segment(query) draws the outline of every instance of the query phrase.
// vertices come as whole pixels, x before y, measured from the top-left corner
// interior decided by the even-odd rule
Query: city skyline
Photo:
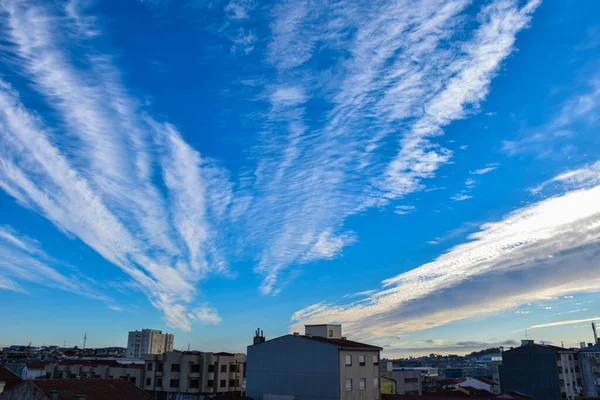
[[[259,326],[269,339],[302,329],[305,323],[342,323],[347,337],[382,347],[384,357],[435,352],[461,353],[518,342],[526,337],[568,347],[591,341],[590,321],[598,321],[600,240],[600,73],[600,30],[596,21],[600,5],[590,0],[571,8],[559,1],[520,0],[395,2],[382,0],[364,3],[341,0],[336,8],[313,2],[233,0],[203,1],[58,1],[0,0],[0,30],[6,38],[0,49],[0,303],[8,305],[0,331],[0,345],[82,343],[86,334],[89,347],[127,346],[127,332],[148,327],[175,334],[175,348],[243,352]]]

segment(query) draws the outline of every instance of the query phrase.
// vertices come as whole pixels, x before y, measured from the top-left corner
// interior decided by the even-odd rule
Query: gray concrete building
[[[144,354],[160,354],[173,351],[174,335],[166,333],[164,335],[161,330],[146,329],[139,331],[130,331],[128,335],[127,353],[127,357],[141,359]]]
[[[392,361],[381,363],[381,371],[380,372],[381,376],[394,380],[396,383],[396,394],[403,395],[422,395],[423,379],[423,371],[420,369],[412,369],[404,367],[394,369]]]
[[[581,368],[581,375],[583,386],[582,396],[588,398],[597,398],[600,394],[600,344],[594,345],[589,344],[588,347],[584,347],[580,349],[579,359]]]
[[[144,355],[145,365],[145,377],[142,389],[152,394],[158,400],[184,396],[190,400],[195,400],[209,396],[226,394],[239,395],[243,392],[243,384],[245,376],[245,366],[246,358],[244,354],[235,353],[215,353],[190,351],[188,352],[170,352],[159,355]]]
[[[348,340],[342,336],[342,327],[338,325],[306,325],[304,335],[292,334],[248,346],[247,376],[247,387],[246,394],[256,400],[380,400],[380,371],[379,367],[380,347]]]

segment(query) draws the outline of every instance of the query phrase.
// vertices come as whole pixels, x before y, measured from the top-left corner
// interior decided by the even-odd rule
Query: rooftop
[[[318,336],[312,336],[298,335],[296,336],[320,342],[326,343],[338,346],[344,349],[362,349],[377,350],[381,351],[383,348],[359,342],[349,340],[345,339],[338,339],[326,338]],[[293,334],[289,336],[294,336]]]
[[[47,395],[52,391],[57,391],[59,400],[74,400],[79,395],[85,395],[87,400],[144,400],[153,399],[150,395],[125,380],[115,379],[95,379],[93,380],[39,380],[31,381],[37,388]]]

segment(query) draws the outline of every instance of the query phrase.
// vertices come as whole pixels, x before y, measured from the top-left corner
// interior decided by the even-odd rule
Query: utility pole
[[[87,333],[85,334],[83,340],[84,338],[83,345],[83,349],[87,348],[86,347],[87,337]]]

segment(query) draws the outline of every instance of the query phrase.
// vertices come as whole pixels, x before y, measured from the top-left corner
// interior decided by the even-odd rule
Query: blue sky
[[[90,346],[125,345],[127,331],[150,327],[175,332],[178,348],[243,351],[258,326],[271,338],[298,329],[306,322],[340,322],[348,336],[385,346],[385,356],[439,352],[467,352],[487,346],[516,343],[527,331],[530,338],[569,345],[591,340],[590,321],[598,317],[600,255],[600,31],[598,2],[526,1],[336,1],[332,2],[235,0],[213,1],[0,1],[0,291],[4,323],[0,327],[0,343],[81,344],[85,332]]]

